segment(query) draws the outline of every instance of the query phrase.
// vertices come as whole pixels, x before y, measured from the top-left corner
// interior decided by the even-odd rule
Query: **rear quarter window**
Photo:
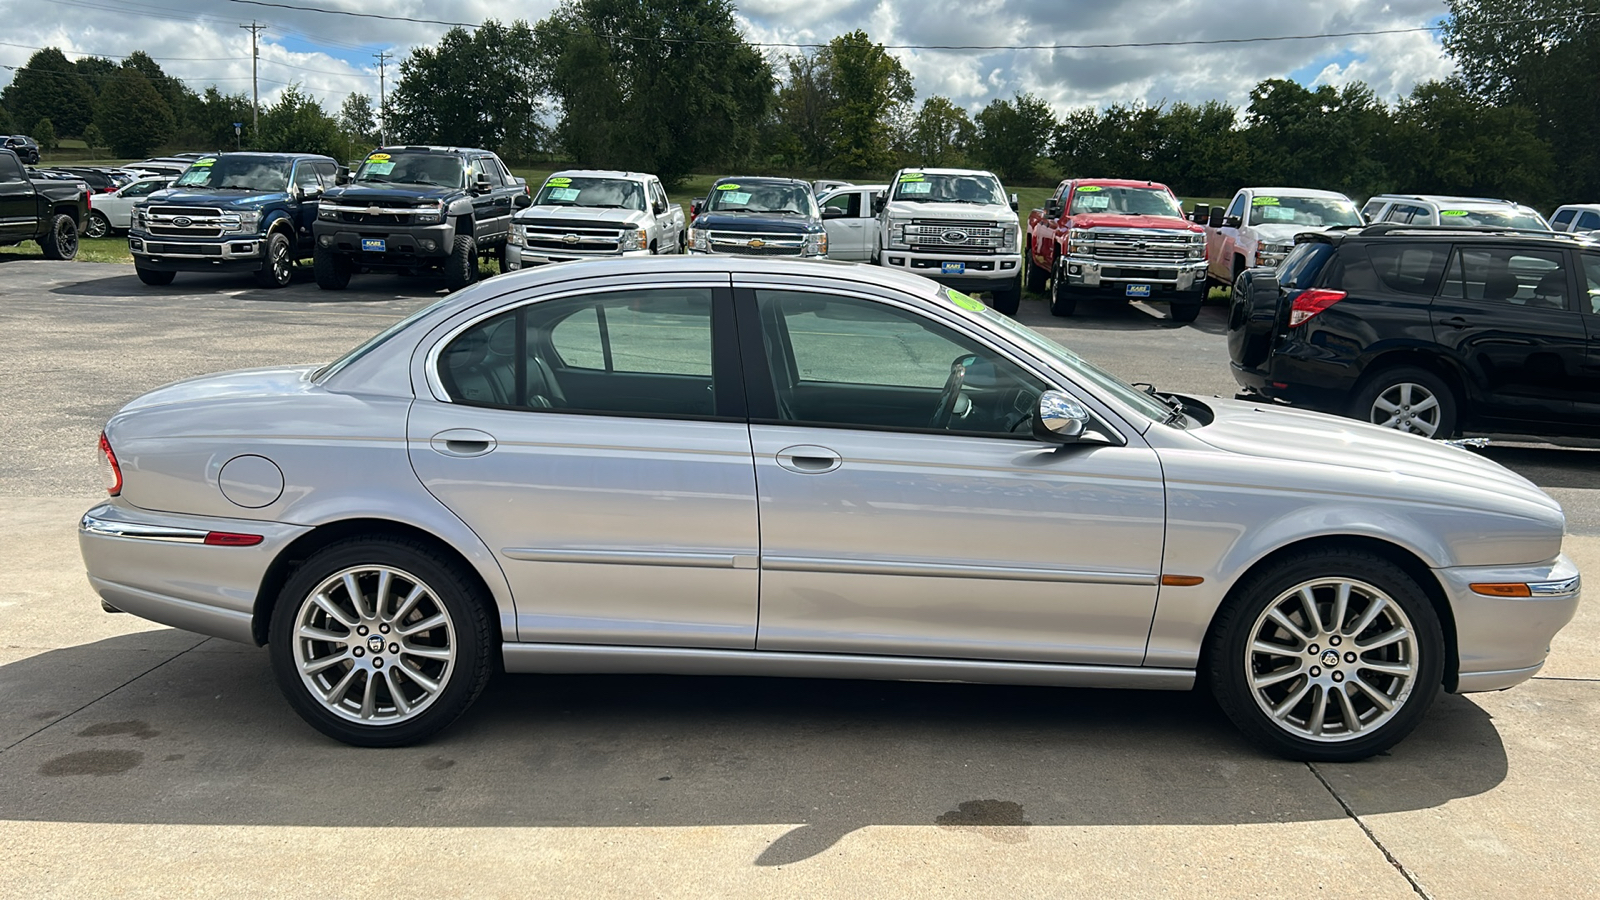
[[[1306,289],[1313,286],[1331,258],[1335,255],[1334,247],[1330,244],[1317,241],[1309,241],[1295,246],[1278,270],[1280,284],[1289,289]]]
[[[1366,250],[1374,272],[1380,282],[1390,291],[1431,297],[1436,293],[1451,247],[1443,243],[1383,243],[1367,245]]]

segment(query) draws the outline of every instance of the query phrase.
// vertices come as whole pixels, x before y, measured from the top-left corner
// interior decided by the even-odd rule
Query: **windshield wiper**
[[[1168,407],[1170,411],[1164,423],[1165,424],[1182,428],[1186,427],[1187,417],[1186,406],[1176,394],[1157,392],[1153,384],[1140,382],[1132,384]]]

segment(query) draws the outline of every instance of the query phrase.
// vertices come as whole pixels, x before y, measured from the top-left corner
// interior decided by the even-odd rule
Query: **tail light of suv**
[[[1307,289],[1299,293],[1292,301],[1289,320],[1289,327],[1298,327],[1346,297],[1348,292],[1343,291],[1320,289]]]
[[[99,438],[98,446],[100,453],[103,473],[105,477],[107,491],[110,496],[118,496],[122,490],[123,481],[119,463],[106,435],[103,431]]]

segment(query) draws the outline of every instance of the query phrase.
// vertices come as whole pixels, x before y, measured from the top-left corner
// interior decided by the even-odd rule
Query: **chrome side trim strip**
[[[208,532],[203,530],[176,527],[156,526],[102,519],[86,514],[80,522],[80,532],[104,536],[177,543],[203,544]]]
[[[1561,580],[1540,582],[1529,582],[1528,586],[1531,596],[1538,598],[1550,598],[1571,596],[1578,593],[1581,585],[1581,576],[1575,575],[1570,578]]]
[[[764,570],[861,574],[876,574],[1028,581],[1065,582],[1097,584],[1156,585],[1159,579],[1159,574],[1124,573],[1011,566],[996,566],[875,560],[763,556],[760,561]]]
[[[542,643],[504,643],[502,649],[507,673],[581,674],[661,674],[733,676],[803,677],[1176,690],[1191,690],[1195,680],[1194,670],[1182,669],[1103,666],[996,661],[764,651]]]
[[[714,568],[738,568],[753,569],[757,567],[757,557],[753,555],[693,552],[543,549],[529,548],[504,548],[499,552],[507,558],[526,561],[592,564]]]

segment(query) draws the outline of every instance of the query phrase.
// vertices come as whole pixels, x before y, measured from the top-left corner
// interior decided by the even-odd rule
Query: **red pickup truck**
[[[1048,278],[1052,313],[1061,317],[1074,313],[1079,296],[1095,294],[1133,299],[1161,299],[1170,301],[1170,317],[1177,322],[1194,322],[1205,299],[1207,266],[1204,228],[1185,219],[1176,196],[1164,185],[1147,181],[1108,179],[1071,179],[1063,181],[1043,209],[1033,209],[1029,215],[1025,281],[1030,291],[1043,292]]]

